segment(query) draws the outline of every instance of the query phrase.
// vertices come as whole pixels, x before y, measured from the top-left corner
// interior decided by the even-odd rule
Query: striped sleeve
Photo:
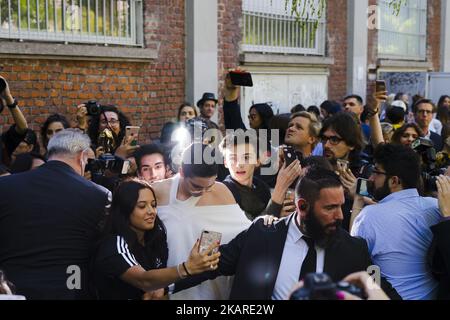
[[[97,252],[95,266],[97,271],[112,277],[118,277],[125,273],[129,268],[140,265],[131,252],[124,238],[120,236],[116,236],[108,239],[103,242],[99,247]]]

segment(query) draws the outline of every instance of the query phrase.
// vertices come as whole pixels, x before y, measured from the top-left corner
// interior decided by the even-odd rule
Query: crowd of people
[[[0,294],[31,299],[193,299],[216,300],[236,299],[251,300],[319,299],[324,297],[319,275],[326,274],[331,288],[342,288],[342,280],[359,288],[361,295],[339,289],[331,295],[337,299],[384,299],[429,300],[450,298],[450,162],[450,96],[442,96],[437,105],[424,97],[379,91],[365,104],[361,96],[350,94],[339,101],[324,101],[318,106],[295,105],[289,114],[274,114],[270,103],[255,104],[249,110],[247,127],[241,116],[240,89],[227,78],[220,97],[205,92],[195,106],[186,102],[179,107],[175,121],[164,124],[159,139],[145,145],[137,144],[149,138],[140,136],[120,107],[91,101],[78,105],[74,124],[68,120],[72,115],[52,114],[43,124],[39,134],[30,129],[6,79],[0,77],[6,86],[0,94],[0,112],[9,112],[13,124],[1,134],[0,178]],[[219,101],[223,101],[224,132],[213,120]],[[207,242],[206,233],[220,234],[220,241]]]

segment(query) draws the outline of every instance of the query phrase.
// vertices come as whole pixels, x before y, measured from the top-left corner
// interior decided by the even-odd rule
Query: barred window
[[[416,60],[426,60],[427,10],[427,0],[407,0],[404,6],[402,6],[398,17],[393,13],[393,9],[389,5],[390,0],[378,0],[379,10],[379,35],[378,48],[380,57]]]
[[[142,45],[142,24],[142,0],[0,0],[0,38],[26,40],[33,40],[81,43],[89,43],[123,45]]]
[[[290,4],[286,7],[286,0],[243,0],[242,4],[243,12],[243,41],[242,50],[248,52],[260,52],[324,55],[325,49],[325,40],[326,20],[324,16],[318,18],[317,15],[312,14],[306,22],[301,23],[295,16],[291,16]],[[320,0],[316,0],[317,5]],[[307,12],[309,8],[304,8]]]

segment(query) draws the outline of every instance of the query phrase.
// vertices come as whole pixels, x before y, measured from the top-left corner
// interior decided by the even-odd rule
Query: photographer
[[[92,142],[97,157],[103,153],[114,154],[125,159],[132,156],[138,146],[132,144],[131,136],[126,139],[126,126],[130,126],[130,121],[117,107],[110,105],[98,105],[95,101],[91,101],[86,104],[82,104],[77,107],[77,114],[78,128],[87,132]],[[87,116],[91,117],[90,121],[87,120]]]
[[[23,114],[18,106],[18,102],[11,94],[8,82],[4,78],[0,76],[0,113],[5,107],[7,107],[15,123],[1,136],[4,148],[1,153],[3,163],[8,166],[14,161],[16,155],[23,153],[32,152],[39,153],[39,146],[36,135],[31,129],[28,129],[28,124]]]
[[[167,145],[170,145],[172,142],[172,136],[175,131],[179,128],[183,126],[189,120],[198,117],[198,109],[194,106],[187,102],[183,102],[178,109],[177,117],[176,122],[169,122],[165,124],[161,130],[160,139],[160,143]]]

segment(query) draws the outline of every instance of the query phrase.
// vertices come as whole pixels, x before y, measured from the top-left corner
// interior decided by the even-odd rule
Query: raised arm
[[[6,84],[6,87],[3,92],[0,92],[1,97],[3,104],[7,106],[13,118],[15,124],[15,128],[16,132],[20,135],[24,135],[28,129],[28,125],[26,120],[23,114],[20,109],[17,105],[17,101],[13,97],[11,94],[8,83],[4,78],[0,76],[0,79],[4,80]]]
[[[371,138],[373,147],[375,147],[381,143],[385,143],[383,135],[379,116],[380,112],[381,105],[387,100],[387,92],[376,92],[374,96],[374,102],[368,104],[369,109],[370,113],[370,118],[369,123],[371,130]]]
[[[224,98],[224,104],[223,108],[225,128],[234,130],[241,129],[246,130],[245,124],[243,122],[241,114],[240,106],[238,101],[240,92],[239,87],[233,85],[230,78],[229,73],[225,79]]]

